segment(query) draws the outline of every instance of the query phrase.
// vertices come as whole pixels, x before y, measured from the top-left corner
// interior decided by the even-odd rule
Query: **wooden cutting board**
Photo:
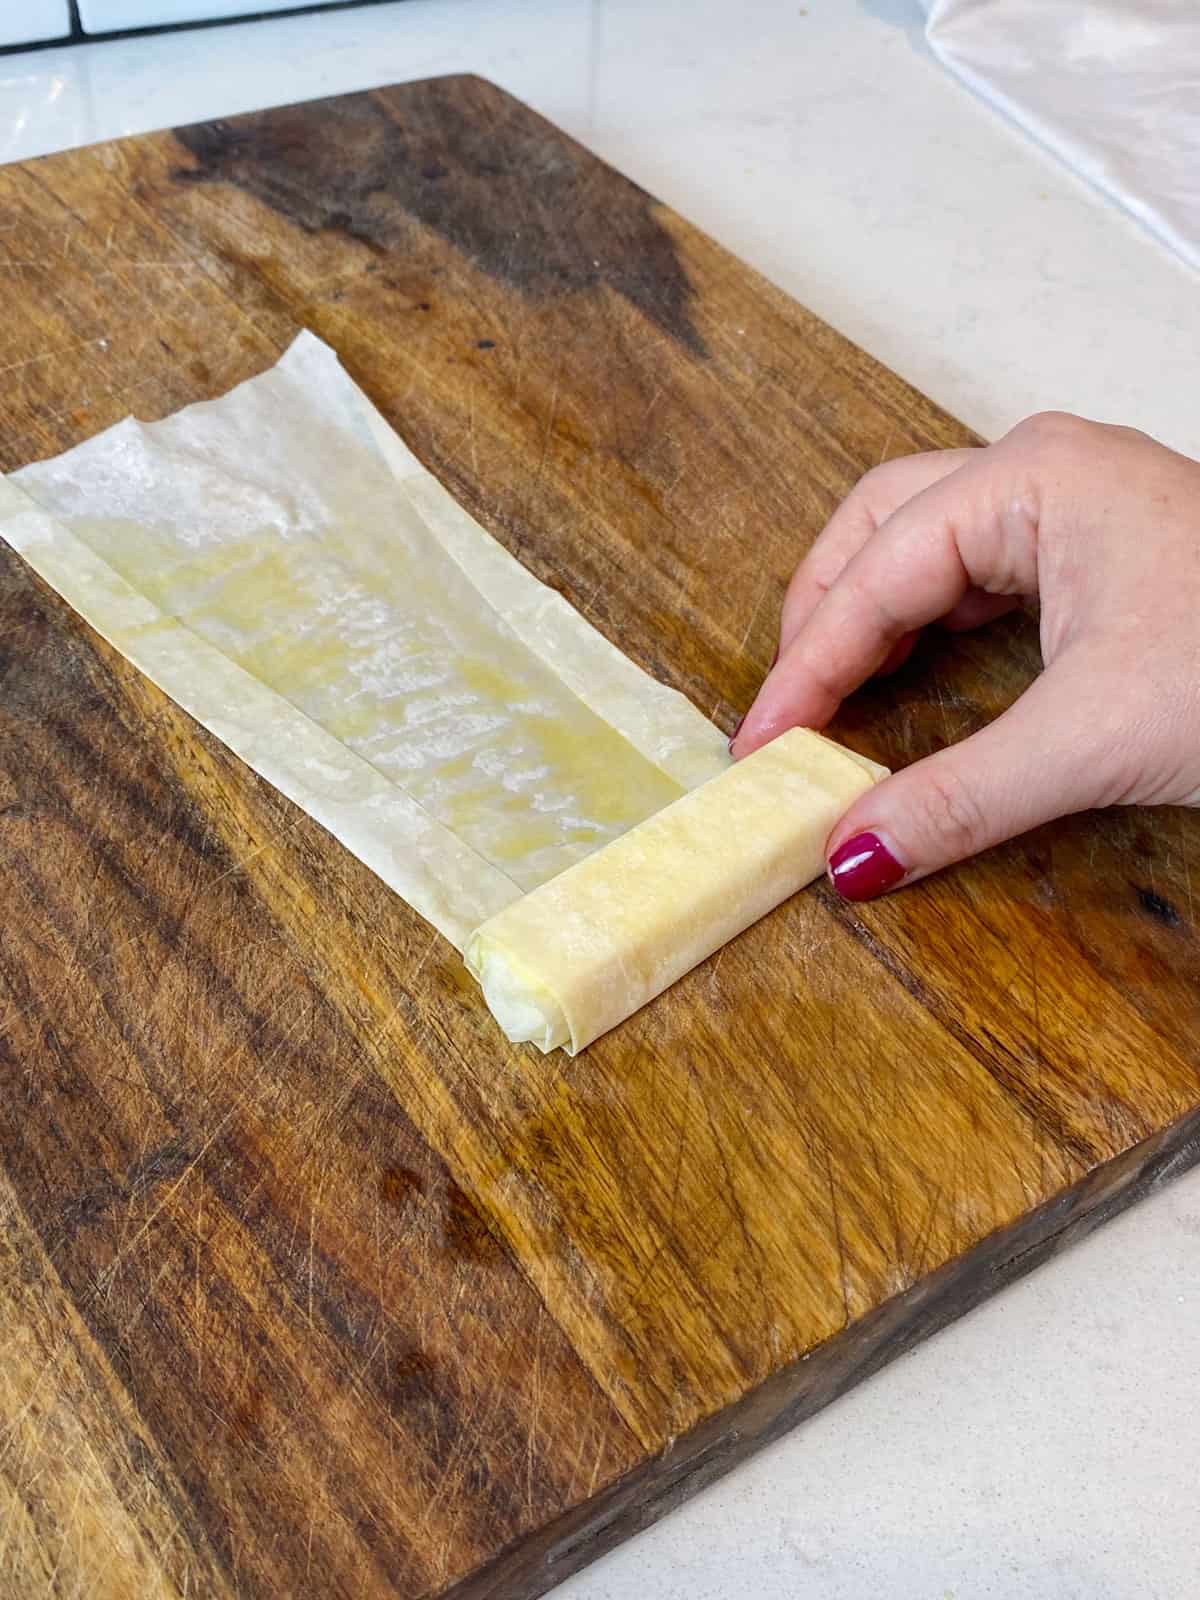
[[[1054,826],[875,906],[843,906],[820,886],[796,898],[576,1061],[505,1046],[451,948],[348,854],[159,694],[4,551],[0,566],[0,1588],[4,1596],[534,1596],[1198,1153],[1200,990],[1191,877],[1200,856],[1200,824],[1184,812],[1113,812]],[[408,442],[494,535],[638,661],[731,729],[769,663],[783,585],[798,556],[860,473],[888,456],[968,441],[961,427],[673,214],[493,86],[455,77],[126,140],[0,170],[0,455],[6,469],[71,446],[128,413],[153,419],[264,369],[303,325],[325,338]],[[895,767],[963,736],[1007,705],[1038,666],[1035,631],[1020,621],[971,637],[932,639],[905,673],[856,697],[835,731]]]

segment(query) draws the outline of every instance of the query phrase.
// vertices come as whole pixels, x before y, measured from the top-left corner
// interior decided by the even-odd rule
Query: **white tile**
[[[398,0],[386,4],[101,43],[82,49],[89,56],[99,138],[183,124],[259,108],[456,71],[481,72],[553,118],[577,125],[580,105],[587,103],[591,50],[591,6],[588,0]]]
[[[88,143],[96,136],[92,118],[85,51],[78,47],[66,47],[0,57],[0,163],[20,160],[52,150]]]
[[[78,0],[81,23],[86,32],[92,32],[183,23],[243,16],[253,12],[285,11],[303,5],[307,0]]]
[[[62,38],[70,33],[70,17],[68,0],[0,0],[0,47]]]
[[[1031,411],[1058,407],[1138,427],[1193,455],[1200,455],[1200,410],[1194,400],[1200,277],[1054,158],[971,95],[934,60],[923,41],[923,13],[917,0],[739,0],[598,0],[592,127],[583,136],[600,154],[741,254],[778,284],[986,436],[995,437]]]

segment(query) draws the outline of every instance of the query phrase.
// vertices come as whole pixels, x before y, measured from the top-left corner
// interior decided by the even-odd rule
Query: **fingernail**
[[[839,846],[829,860],[829,874],[834,887],[843,898],[854,901],[870,900],[894,887],[905,877],[906,870],[873,832],[863,832],[852,837]]]
[[[733,752],[733,745],[738,735],[745,720],[745,714],[739,720],[734,729],[728,741],[728,750],[731,755]]]

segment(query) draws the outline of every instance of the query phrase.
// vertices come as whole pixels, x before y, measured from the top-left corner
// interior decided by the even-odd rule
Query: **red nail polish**
[[[873,832],[864,832],[854,836],[838,847],[829,860],[830,875],[834,887],[843,898],[854,901],[870,900],[894,887],[904,878],[906,870],[895,858],[878,837]]]

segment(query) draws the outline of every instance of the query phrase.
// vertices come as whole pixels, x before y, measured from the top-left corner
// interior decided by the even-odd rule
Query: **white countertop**
[[[1200,280],[1131,222],[963,91],[924,51],[917,0],[400,0],[397,4],[0,58],[0,161],[120,134],[446,71],[478,71],[517,94],[686,215],[986,436],[1030,411],[1052,405],[1135,425],[1199,456]],[[1200,1445],[1200,1172],[1186,1176],[934,1339],[557,1592],[568,1600],[1169,1600],[1195,1595]]]

